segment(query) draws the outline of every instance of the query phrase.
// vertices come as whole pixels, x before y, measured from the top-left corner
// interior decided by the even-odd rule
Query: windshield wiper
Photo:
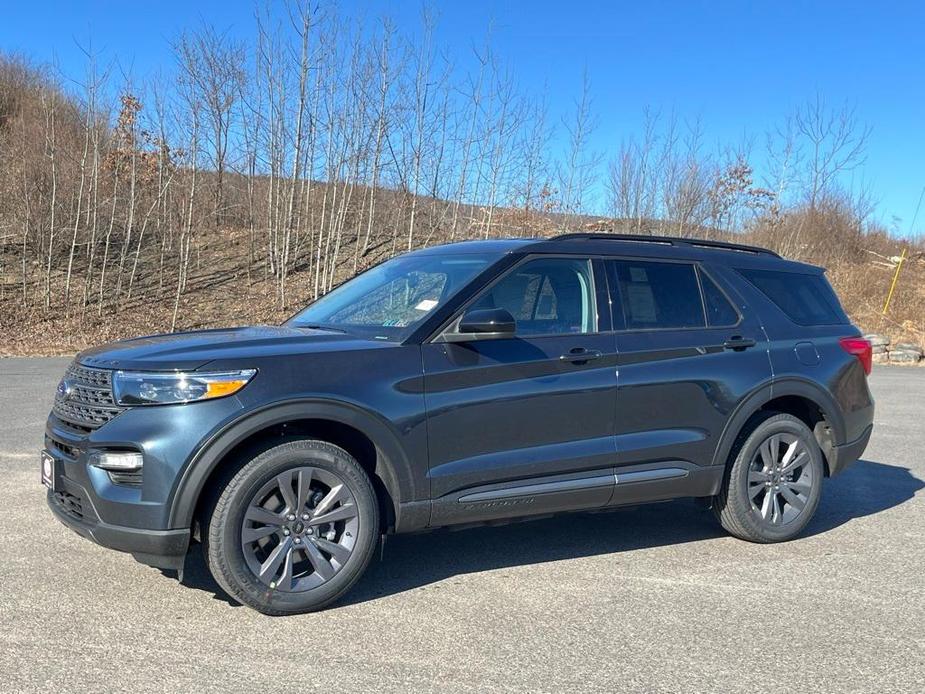
[[[321,324],[296,324],[295,327],[302,329],[309,329],[326,331],[339,333],[343,334],[347,334],[347,331],[343,329]]]

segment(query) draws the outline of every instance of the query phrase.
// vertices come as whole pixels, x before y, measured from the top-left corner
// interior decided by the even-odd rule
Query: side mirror
[[[460,341],[491,339],[514,338],[516,329],[516,323],[514,318],[507,309],[493,308],[495,309],[468,310],[462,317],[455,333],[445,335],[446,341]]]

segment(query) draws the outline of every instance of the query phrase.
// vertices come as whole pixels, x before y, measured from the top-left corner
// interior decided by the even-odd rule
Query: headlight
[[[143,372],[117,371],[113,378],[114,396],[118,404],[127,406],[183,403],[218,398],[234,394],[243,388],[256,373],[254,369],[217,372]]]

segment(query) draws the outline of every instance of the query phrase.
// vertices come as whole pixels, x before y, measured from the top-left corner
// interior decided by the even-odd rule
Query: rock
[[[922,357],[921,351],[901,350],[890,350],[888,357],[890,363],[917,363]]]
[[[922,347],[917,344],[911,343],[897,343],[893,349],[897,351],[916,352],[920,357],[923,355],[923,351]]]
[[[872,356],[873,363],[881,364],[885,364],[889,362],[889,353],[885,351],[881,352],[874,352]]]
[[[889,337],[884,335],[876,334],[872,333],[870,334],[864,335],[864,338],[870,341],[873,347],[886,346],[890,345],[891,341]]]

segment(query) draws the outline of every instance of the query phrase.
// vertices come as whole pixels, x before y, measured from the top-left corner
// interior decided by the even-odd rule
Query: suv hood
[[[364,339],[331,331],[270,326],[258,326],[207,330],[155,335],[117,341],[92,348],[79,354],[77,360],[84,365],[104,368],[160,371],[195,370],[215,360],[241,360],[241,368],[248,367],[245,360],[321,351],[363,349],[388,346],[394,343]]]

